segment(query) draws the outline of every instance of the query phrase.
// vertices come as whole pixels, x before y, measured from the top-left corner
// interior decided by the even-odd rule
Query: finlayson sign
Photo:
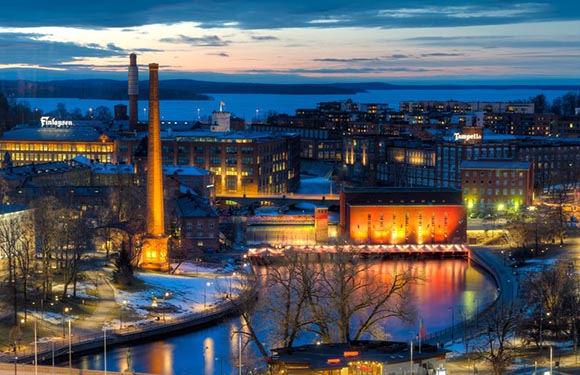
[[[66,128],[74,126],[73,122],[70,120],[59,120],[46,116],[40,117],[41,127]]]

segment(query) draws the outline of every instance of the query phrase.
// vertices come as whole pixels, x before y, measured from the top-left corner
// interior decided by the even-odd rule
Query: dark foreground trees
[[[261,344],[266,338],[261,330],[265,319],[271,319],[268,340],[272,347],[291,347],[299,337],[327,343],[335,342],[340,343],[366,338],[383,338],[389,334],[384,329],[387,319],[398,318],[407,322],[413,322],[416,316],[414,306],[410,299],[410,285],[422,281],[422,277],[409,268],[397,269],[393,274],[386,274],[379,269],[378,263],[370,259],[361,259],[357,254],[337,249],[336,253],[322,256],[289,251],[276,264],[261,268],[256,282],[269,287],[259,289],[268,291],[268,295],[260,295],[257,303],[247,304],[239,304],[241,315],[249,333],[263,356],[267,355]]]
[[[511,364],[516,356],[516,338],[519,330],[522,311],[521,305],[514,303],[500,303],[493,307],[487,316],[485,323],[487,327],[484,334],[484,339],[482,344],[475,348],[474,354],[476,359],[485,360],[491,365],[494,374],[499,375],[504,374]]]

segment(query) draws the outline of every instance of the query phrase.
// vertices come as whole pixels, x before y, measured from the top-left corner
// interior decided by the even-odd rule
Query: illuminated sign
[[[475,133],[471,134],[464,134],[457,132],[454,134],[455,141],[461,140],[466,141],[481,140],[483,135]]]
[[[349,357],[358,356],[359,354],[359,352],[357,351],[345,351],[344,353],[344,357]]]
[[[63,128],[67,127],[66,128],[74,126],[73,122],[70,120],[58,120],[54,118],[51,118],[47,116],[44,116],[40,118],[41,123],[41,127]]]
[[[340,359],[328,359],[327,362],[329,364],[335,364],[340,363]]]

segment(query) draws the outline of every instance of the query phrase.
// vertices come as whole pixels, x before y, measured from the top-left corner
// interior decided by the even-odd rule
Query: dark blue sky
[[[148,0],[118,1],[102,0],[97,2],[49,0],[4,3],[0,16],[0,79],[125,78],[129,53],[136,52],[141,68],[150,62],[159,62],[164,78],[184,78],[262,82],[346,81],[423,82],[533,82],[579,83],[578,65],[580,50],[580,1],[540,1],[518,2],[492,1],[361,1],[325,0],[268,1],[258,0],[232,1],[224,0],[154,1]]]

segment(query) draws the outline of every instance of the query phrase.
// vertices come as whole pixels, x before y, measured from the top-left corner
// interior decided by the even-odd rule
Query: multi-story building
[[[424,101],[403,101],[399,103],[399,111],[412,113],[431,112],[442,112],[459,113],[476,112],[499,113],[534,113],[535,105],[532,103],[516,103],[494,102],[472,102],[450,101],[439,101],[428,100]]]
[[[168,127],[162,134],[162,156],[163,164],[169,166],[193,166],[212,171],[215,176],[215,190],[217,194],[284,194],[295,191],[299,186],[300,164],[300,137],[296,134],[280,134],[249,132],[213,132],[197,130],[189,131],[176,131]],[[4,156],[3,165],[7,167],[39,163],[68,161],[78,156],[82,156],[94,163],[102,165],[103,169],[110,169],[111,164],[133,164],[139,167],[139,162],[145,155],[141,154],[141,158],[134,156],[146,149],[147,133],[124,133],[105,135],[92,126],[77,126],[69,121],[45,120],[45,125],[40,127],[12,130],[4,133],[0,139],[0,152]],[[172,126],[188,127],[179,123]]]
[[[533,163],[525,161],[501,160],[466,160],[461,163],[461,173],[463,200],[469,211],[491,209],[499,211],[512,210],[516,211],[520,208],[528,206],[532,204],[534,194],[533,187],[534,180],[533,175]]]
[[[175,204],[175,211],[176,223],[173,229],[179,242],[179,248],[185,251],[185,257],[195,254],[199,254],[203,252],[212,252],[220,250],[219,225],[219,216],[214,208],[210,204],[208,200],[195,194],[189,194],[179,197]]]
[[[359,244],[387,244],[391,245],[408,244],[461,243],[466,243],[466,209],[462,202],[461,191],[453,189],[413,188],[344,188],[340,194],[340,220],[339,229],[347,241]]]
[[[296,191],[299,184],[300,167],[299,138],[297,134],[279,134],[252,132],[216,132],[194,130],[177,132],[167,131],[162,132],[162,164],[170,166],[193,166],[211,171],[215,176],[215,187],[216,195],[226,195],[283,194]],[[146,137],[137,135],[137,137],[123,137],[117,141],[116,155],[118,163],[134,163],[139,167],[145,157]]]
[[[580,140],[550,137],[530,137],[507,135],[501,135],[485,132],[472,134],[467,132],[463,131],[452,131],[428,141],[402,142],[394,142],[387,144],[387,162],[377,165],[377,180],[379,184],[403,186],[424,186],[461,188],[461,179],[460,166],[464,160],[505,159],[517,161],[526,161],[532,163],[534,170],[533,174],[536,188],[548,188],[553,185],[580,181]],[[415,158],[411,159],[412,154]]]
[[[383,127],[386,122],[388,108],[387,104],[362,104],[354,103],[350,100],[318,103],[317,109],[298,109],[293,117],[285,114],[270,116],[266,123],[252,124],[252,129],[259,131],[286,132],[294,132],[300,134],[301,142],[301,158],[334,162],[342,162],[344,157],[343,136],[359,134],[372,135],[383,134]]]
[[[5,155],[7,152],[13,166],[37,163],[68,161],[79,155],[83,155],[89,159],[104,163],[114,162],[115,156],[115,148],[114,141],[108,136],[100,132],[92,126],[80,126],[70,121],[62,121],[53,119],[43,118],[42,122],[40,127],[14,129],[3,133],[0,139],[0,154]]]

